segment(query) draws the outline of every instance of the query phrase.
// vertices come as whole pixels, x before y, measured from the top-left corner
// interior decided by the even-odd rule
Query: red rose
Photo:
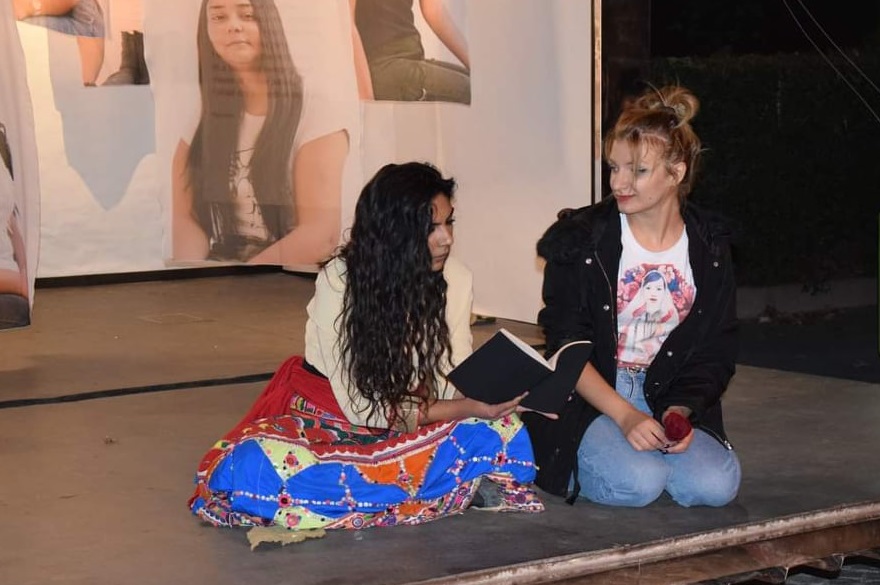
[[[663,421],[665,436],[671,441],[679,441],[685,438],[692,430],[692,426],[689,419],[676,412],[671,412],[664,417]]]

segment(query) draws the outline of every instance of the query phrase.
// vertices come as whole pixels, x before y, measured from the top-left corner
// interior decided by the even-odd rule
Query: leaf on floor
[[[280,543],[282,546],[293,543],[298,543],[308,539],[325,537],[326,533],[324,529],[300,530],[291,530],[278,526],[270,526],[264,527],[258,526],[250,529],[247,533],[247,537],[252,551],[256,549],[261,543]]]

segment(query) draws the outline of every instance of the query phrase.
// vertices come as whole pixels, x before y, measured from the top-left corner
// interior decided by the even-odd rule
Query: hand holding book
[[[548,359],[543,358],[536,350],[507,330],[502,328],[450,373],[448,378],[464,396],[489,404],[505,403],[528,392],[519,404],[521,408],[548,414],[555,414],[560,412],[569,398],[582,371],[592,354],[593,343],[585,340],[572,342],[564,346]]]

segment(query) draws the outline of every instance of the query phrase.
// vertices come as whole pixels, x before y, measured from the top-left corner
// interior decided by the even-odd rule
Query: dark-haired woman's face
[[[442,271],[449,254],[453,240],[454,209],[449,198],[442,194],[437,194],[432,201],[432,228],[428,238],[428,244],[432,260],[432,270],[437,271]]]
[[[208,35],[214,49],[224,62],[234,70],[254,69],[259,67],[261,51],[261,40],[259,27],[256,20],[254,7],[249,0],[208,0],[206,6]]]
[[[661,309],[661,302],[666,291],[665,281],[661,278],[648,282],[646,281],[643,286],[645,297],[646,308],[649,313],[657,311]]]

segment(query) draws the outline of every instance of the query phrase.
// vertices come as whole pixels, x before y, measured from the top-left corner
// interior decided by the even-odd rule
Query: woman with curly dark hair
[[[458,363],[471,351],[470,328],[471,276],[465,267],[449,256],[454,220],[451,202],[455,181],[443,178],[437,170],[420,163],[384,166],[362,191],[349,242],[326,267],[318,285],[318,294],[310,307],[306,357],[324,362],[334,373],[330,376],[340,387],[358,389],[341,402],[348,418],[373,426],[415,428],[414,416],[432,420],[471,416],[494,419],[513,412],[518,401],[502,405],[489,405],[462,398],[450,404],[435,401],[448,395],[452,388],[441,375],[449,371],[451,361]],[[344,290],[340,315],[342,332],[340,352],[337,356],[331,346],[331,364],[327,363],[324,355],[311,355],[308,339],[318,340],[318,345],[335,345],[337,334],[329,331],[329,339],[320,339],[329,321],[322,322],[322,287],[328,285],[334,291]],[[447,324],[447,303],[454,321]],[[329,307],[335,321],[338,307]],[[346,364],[344,369],[332,367],[336,363]]]
[[[365,186],[358,201],[348,241],[318,274],[315,294],[307,308],[305,356],[289,358],[242,421],[203,460],[197,476],[197,490],[189,505],[196,515],[217,525],[279,525],[289,528],[360,528],[369,526],[420,523],[463,511],[478,494],[485,506],[535,512],[544,509],[529,485],[535,473],[529,439],[516,413],[521,397],[496,406],[462,397],[445,376],[473,350],[471,333],[472,277],[468,269],[449,254],[453,239],[453,180],[444,178],[436,168],[422,162],[386,165]]]

